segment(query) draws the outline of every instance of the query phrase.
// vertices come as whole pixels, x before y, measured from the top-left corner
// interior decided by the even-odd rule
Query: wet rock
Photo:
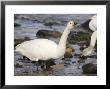
[[[23,64],[21,63],[16,63],[14,66],[17,68],[23,68]]]
[[[29,71],[28,70],[26,70],[22,72],[24,73],[22,74],[28,75]]]
[[[72,61],[73,64],[77,62],[76,61]]]
[[[14,47],[21,43],[25,41],[27,41],[32,40],[28,37],[26,37],[22,39],[14,39]]]
[[[64,55],[65,58],[72,58],[73,56],[72,55],[73,49],[71,48],[66,48],[66,51]]]
[[[44,25],[47,26],[57,25],[61,24],[61,22],[54,20],[46,20],[45,22],[44,20]]]
[[[32,19],[28,16],[22,15],[18,17],[20,18],[18,19],[26,20],[30,20]]]
[[[14,23],[14,27],[18,27],[21,26],[19,23]]]
[[[71,65],[72,63],[73,62],[69,59],[66,59],[64,63],[66,65]]]
[[[81,55],[79,54],[74,54],[75,57],[79,57]]]
[[[36,37],[37,36],[40,38],[49,38],[50,37],[57,38],[61,36],[61,33],[59,31],[55,31],[45,30],[40,30],[36,33]]]
[[[85,63],[85,60],[79,60],[76,62],[81,63]]]
[[[25,15],[21,14],[23,15],[16,15],[17,19],[23,20],[26,21],[24,20],[29,21],[36,22],[37,21],[38,22],[37,18],[38,20],[38,18],[34,16],[30,15]]]
[[[58,65],[54,65],[50,67],[55,71],[56,70],[60,70],[64,69],[64,64],[56,64]]]
[[[71,44],[75,44],[81,42],[79,41],[83,41],[90,42],[91,35],[89,33],[81,32],[76,32],[78,33],[71,32],[68,38],[69,43]]]
[[[97,58],[97,55],[89,55],[91,56],[86,56],[89,58]]]
[[[81,46],[80,49],[82,51],[86,48],[88,47],[84,44],[84,45]],[[89,44],[88,43],[88,45],[89,45]]]
[[[84,74],[97,74],[97,65],[90,63],[83,65],[82,68]]]

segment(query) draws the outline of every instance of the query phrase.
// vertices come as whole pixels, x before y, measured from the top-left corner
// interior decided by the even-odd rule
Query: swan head
[[[85,52],[83,51],[80,55],[80,59],[83,60],[87,59],[87,51]]]
[[[68,22],[67,27],[67,28],[71,30],[72,29],[76,26],[77,23],[72,20]]]
[[[80,54],[80,58],[83,59],[87,56],[91,54],[93,50],[93,47],[89,46],[88,48],[84,49],[82,53]]]

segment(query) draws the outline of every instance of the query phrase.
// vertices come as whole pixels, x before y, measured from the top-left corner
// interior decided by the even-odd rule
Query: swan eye
[[[70,24],[72,24],[71,22]]]

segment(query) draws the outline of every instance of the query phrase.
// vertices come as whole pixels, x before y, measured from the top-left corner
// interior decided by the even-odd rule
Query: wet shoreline
[[[69,36],[68,39],[67,43],[67,47],[71,48],[73,51],[70,52],[72,56],[73,57],[69,57],[62,59],[56,59],[53,61],[57,64],[50,67],[53,69],[46,71],[47,70],[42,70],[40,65],[38,65],[35,63],[30,62],[32,61],[20,59],[23,57],[20,54],[15,52],[14,55],[14,75],[17,76],[95,76],[98,74],[84,74],[82,68],[82,66],[89,63],[96,64],[97,64],[97,47],[94,48],[94,53],[83,62],[81,63],[77,62],[80,60],[79,56],[81,52],[85,45],[86,47],[88,46],[90,41],[90,37],[92,33],[92,31],[88,31],[90,30],[82,27],[82,26],[80,27],[75,29],[75,31],[72,31]],[[51,32],[57,31],[61,33],[61,35],[63,31],[66,25],[65,25],[68,21],[69,20],[74,19],[78,22],[77,23],[81,24],[85,22],[92,16],[93,16],[92,14],[74,15],[59,15],[55,14],[57,15],[15,15],[15,19],[14,23],[16,23],[14,26],[14,41],[15,46],[18,44],[23,42],[27,40],[35,39],[39,38],[38,34],[36,33],[39,31],[44,30],[53,31]],[[57,43],[59,42],[60,36],[60,34],[58,38],[56,34],[49,35],[52,34],[48,32],[48,34],[46,33],[44,33],[48,36],[43,36],[40,38],[47,38],[56,42]],[[54,37],[51,36],[55,35]]]

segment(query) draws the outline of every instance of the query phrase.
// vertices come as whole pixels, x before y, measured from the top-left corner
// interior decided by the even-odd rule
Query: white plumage
[[[70,21],[67,25],[67,26],[64,31],[61,37],[59,44],[57,44],[53,41],[46,39],[38,39],[27,41],[17,45],[15,48],[15,51],[20,53],[24,56],[28,57],[30,60],[34,61],[43,60],[47,60],[51,58],[56,59],[56,58],[60,58],[60,57],[64,56],[65,51],[66,47],[66,42],[68,35],[69,34],[71,29],[73,29],[75,25],[74,21]]]
[[[55,58],[54,54],[55,56],[56,54],[57,44],[54,42],[50,40],[46,39],[37,39],[33,40],[24,42],[21,44],[20,44],[16,47],[16,51],[20,52],[21,54],[25,56],[34,61],[38,61],[38,59],[42,59],[46,60],[52,57]]]
[[[92,17],[90,22],[89,23],[89,27],[92,31],[96,31],[97,29],[97,16],[96,15]]]
[[[92,34],[90,43],[89,47],[83,50],[82,55],[86,56],[91,54],[95,45],[97,38],[97,16],[96,15],[92,17],[90,22],[89,23],[89,28],[93,31],[94,31]]]

